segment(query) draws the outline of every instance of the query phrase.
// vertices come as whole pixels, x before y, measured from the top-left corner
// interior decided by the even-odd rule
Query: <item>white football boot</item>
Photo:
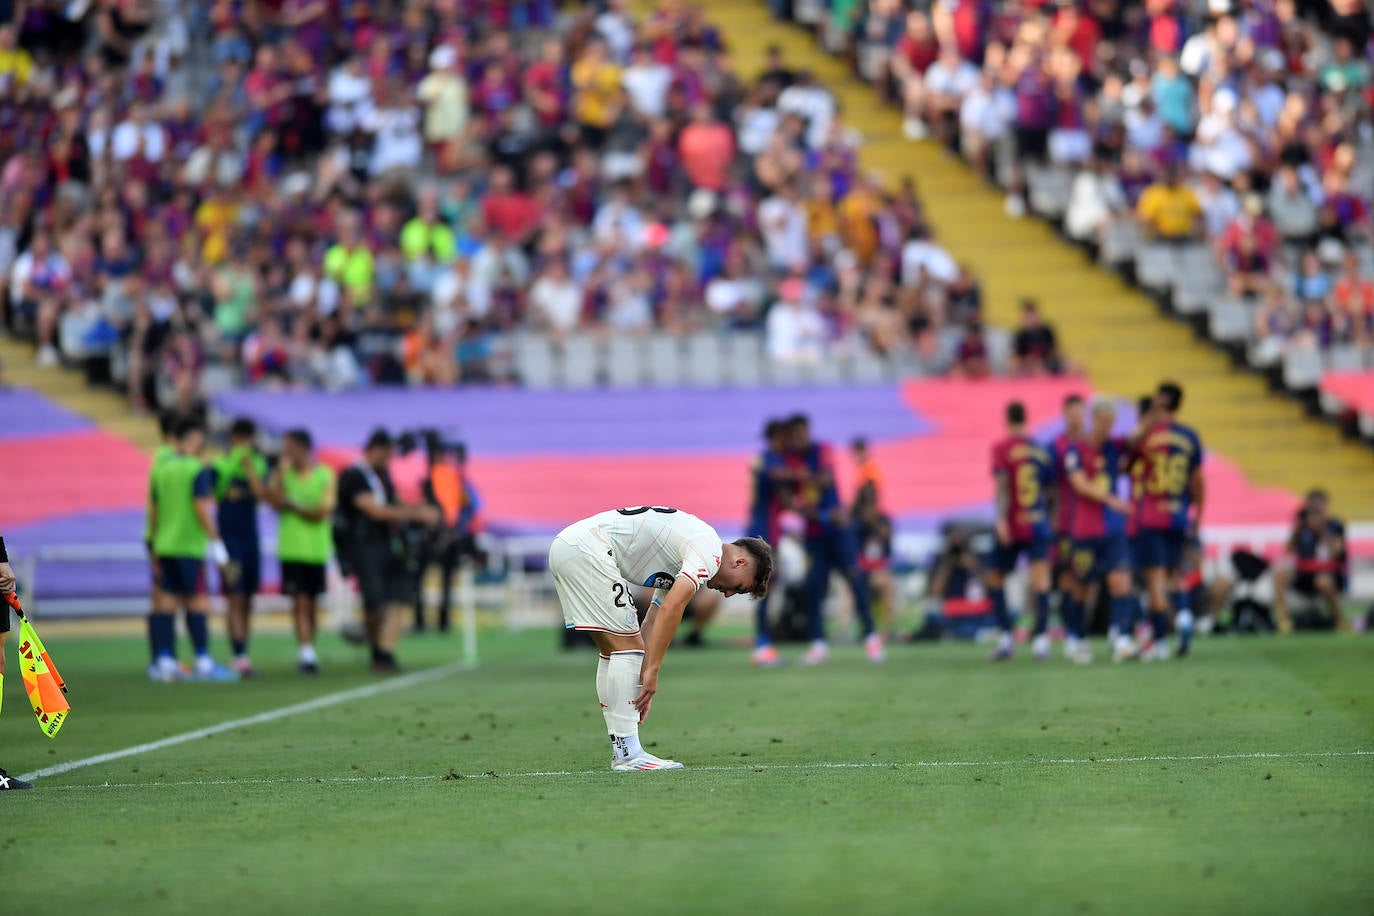
[[[613,760],[611,767],[614,772],[621,772],[663,770],[677,770],[684,769],[684,764],[673,760],[660,758],[646,752],[623,760]]]

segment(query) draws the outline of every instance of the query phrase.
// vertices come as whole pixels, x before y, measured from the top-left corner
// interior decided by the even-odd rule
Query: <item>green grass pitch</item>
[[[36,791],[0,795],[0,849],[10,897],[55,913],[671,913],[759,912],[1364,913],[1374,911],[1374,755],[1374,707],[1374,640],[1335,636],[1203,640],[1193,659],[1159,665],[988,664],[973,646],[897,646],[881,669],[866,664],[858,647],[841,648],[825,669],[751,670],[740,650],[672,651],[644,738],[655,751],[687,763],[681,773],[612,774],[594,691],[594,654],[556,652],[554,634],[488,632],[479,670],[46,778]],[[286,637],[261,637],[256,654],[268,677],[252,683],[155,685],[142,679],[145,643],[135,638],[76,638],[57,631],[44,635],[72,690],[73,715],[56,741],[44,738],[29,717],[16,665],[10,664],[0,736],[0,762],[13,774],[123,748],[373,682],[355,651],[332,638],[321,645],[325,674],[311,682],[294,675]],[[402,657],[414,670],[456,658],[457,642],[430,637],[406,642]]]

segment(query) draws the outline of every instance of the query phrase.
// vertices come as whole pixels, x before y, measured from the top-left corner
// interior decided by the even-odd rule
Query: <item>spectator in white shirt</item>
[[[948,43],[941,47],[940,57],[927,69],[924,77],[923,110],[921,114],[926,124],[942,142],[949,144],[954,140],[958,122],[958,114],[965,97],[980,84],[980,73],[978,68],[961,57],[956,45]]]
[[[635,50],[632,62],[622,73],[622,85],[634,111],[645,119],[655,120],[665,116],[667,99],[673,80],[673,69],[655,60],[650,45],[640,45]]]
[[[593,237],[599,242],[610,246],[612,250],[626,254],[636,253],[643,247],[645,222],[639,210],[631,203],[629,183],[621,182],[614,187],[609,200],[598,208],[592,224]]]
[[[959,276],[959,266],[950,253],[932,239],[927,229],[918,227],[911,232],[901,250],[901,283],[907,287],[918,287],[930,282],[944,286],[954,281]]]
[[[1101,232],[1110,222],[1115,214],[1128,209],[1124,192],[1117,177],[1098,160],[1094,160],[1074,177],[1065,214],[1065,227],[1068,235],[1078,241],[1095,243],[1099,241]]]
[[[823,318],[814,306],[803,302],[804,284],[800,279],[790,278],[780,285],[780,298],[769,311],[766,326],[766,345],[769,358],[779,363],[797,365],[815,365],[823,356],[825,326]]]
[[[362,120],[370,111],[373,105],[371,82],[363,70],[361,57],[354,55],[333,71],[328,82],[327,91],[329,106],[326,112],[326,124],[334,134],[349,135],[361,125]]]
[[[374,136],[372,153],[369,163],[369,174],[375,177],[393,170],[413,170],[420,166],[423,155],[423,142],[420,130],[421,118],[419,110],[411,104],[399,86],[391,85],[385,87],[379,104],[366,112],[360,123],[361,128]]]
[[[628,60],[635,42],[635,26],[633,16],[629,11],[625,0],[608,0],[605,11],[595,19],[595,30],[605,40],[612,57],[618,62],[624,62]]]
[[[528,259],[519,248],[509,243],[501,233],[493,232],[487,242],[471,260],[466,290],[469,318],[484,319],[491,310],[494,294],[499,285],[508,285],[521,289],[529,280],[530,268]]]
[[[165,151],[165,139],[162,127],[155,122],[148,120],[146,108],[142,103],[135,103],[130,107],[127,119],[116,126],[111,136],[111,154],[116,161],[125,161],[141,153],[144,159],[150,162],[160,162]]]
[[[44,366],[55,365],[58,361],[58,352],[55,345],[57,322],[70,291],[72,272],[67,260],[56,250],[51,235],[41,231],[34,237],[31,247],[16,258],[10,276],[10,302],[35,323],[38,346],[38,364]]]
[[[806,261],[808,252],[807,215],[799,202],[796,188],[790,181],[780,186],[775,193],[760,203],[757,212],[758,225],[763,238],[769,267],[775,271],[782,272]]]
[[[577,329],[581,323],[583,306],[583,295],[579,285],[571,278],[566,262],[561,258],[552,258],[531,288],[528,302],[531,314],[537,324],[548,329],[557,336],[563,336]]]
[[[782,114],[796,114],[807,126],[805,137],[808,148],[818,149],[824,145],[829,137],[831,125],[836,113],[836,103],[834,97],[827,89],[815,82],[813,75],[807,71],[798,71],[795,82],[779,95],[777,107]]]

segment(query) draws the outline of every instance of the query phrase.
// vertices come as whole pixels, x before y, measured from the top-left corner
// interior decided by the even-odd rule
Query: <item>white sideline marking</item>
[[[986,761],[844,762],[831,762],[788,764],[766,764],[690,767],[683,772],[741,772],[767,770],[860,769],[899,769],[1044,765],[1091,765],[1157,762],[1205,762],[1262,759],[1348,758],[1374,756],[1374,750],[1278,753],[1265,752],[1209,755],[1152,755],[1148,756],[1063,758]],[[454,777],[435,775],[395,775],[364,777],[324,777],[255,778],[129,783],[103,783],[55,786],[51,790],[75,790],[233,785],[331,784],[434,781]],[[609,773],[609,769],[573,771],[496,772],[496,778],[541,778],[593,776]],[[490,773],[456,775],[458,779],[479,779],[492,778]],[[117,752],[116,756],[128,756],[130,752]],[[35,773],[20,778],[37,778]],[[112,759],[110,754],[101,759]]]
[[[179,745],[237,729],[276,721],[293,716],[388,693],[447,677],[471,667],[465,660],[419,671],[383,681],[324,695],[314,699],[238,719],[230,720],[214,725],[119,750],[52,765],[18,776],[21,780],[32,781],[82,768]]]

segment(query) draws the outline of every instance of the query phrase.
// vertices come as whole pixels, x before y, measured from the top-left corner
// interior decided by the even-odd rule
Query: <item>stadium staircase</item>
[[[109,387],[88,385],[82,372],[64,368],[43,368],[36,365],[32,346],[0,334],[0,380],[4,385],[30,388],[42,394],[68,410],[86,417],[113,434],[124,438],[149,454],[159,442],[159,432],[154,418],[132,412],[127,399]]]
[[[1004,214],[1002,195],[933,141],[913,144],[902,136],[899,113],[878,103],[874,90],[854,77],[843,62],[826,54],[807,31],[772,21],[762,0],[704,0],[706,19],[720,28],[744,77],[755,75],[770,44],[782,46],[790,66],[811,69],[839,98],[847,124],[863,133],[863,167],[879,172],[889,184],[904,175],[912,175],[940,241],[982,279],[989,323],[1014,328],[1021,297],[1034,297],[1055,327],[1067,355],[1082,367],[1095,390],[1132,399],[1168,376],[1186,385],[1185,419],[1198,427],[1207,445],[1234,459],[1255,483],[1301,492],[1314,485],[1326,486],[1338,511],[1349,518],[1374,519],[1374,452],[1344,439],[1338,429],[1310,416],[1301,404],[1270,391],[1262,378],[1234,367],[1228,356],[1196,338],[1192,329],[1163,315],[1154,301],[1114,274],[1097,267],[1046,225],[1033,219],[1013,220]],[[646,13],[653,3],[639,0],[639,12]]]

